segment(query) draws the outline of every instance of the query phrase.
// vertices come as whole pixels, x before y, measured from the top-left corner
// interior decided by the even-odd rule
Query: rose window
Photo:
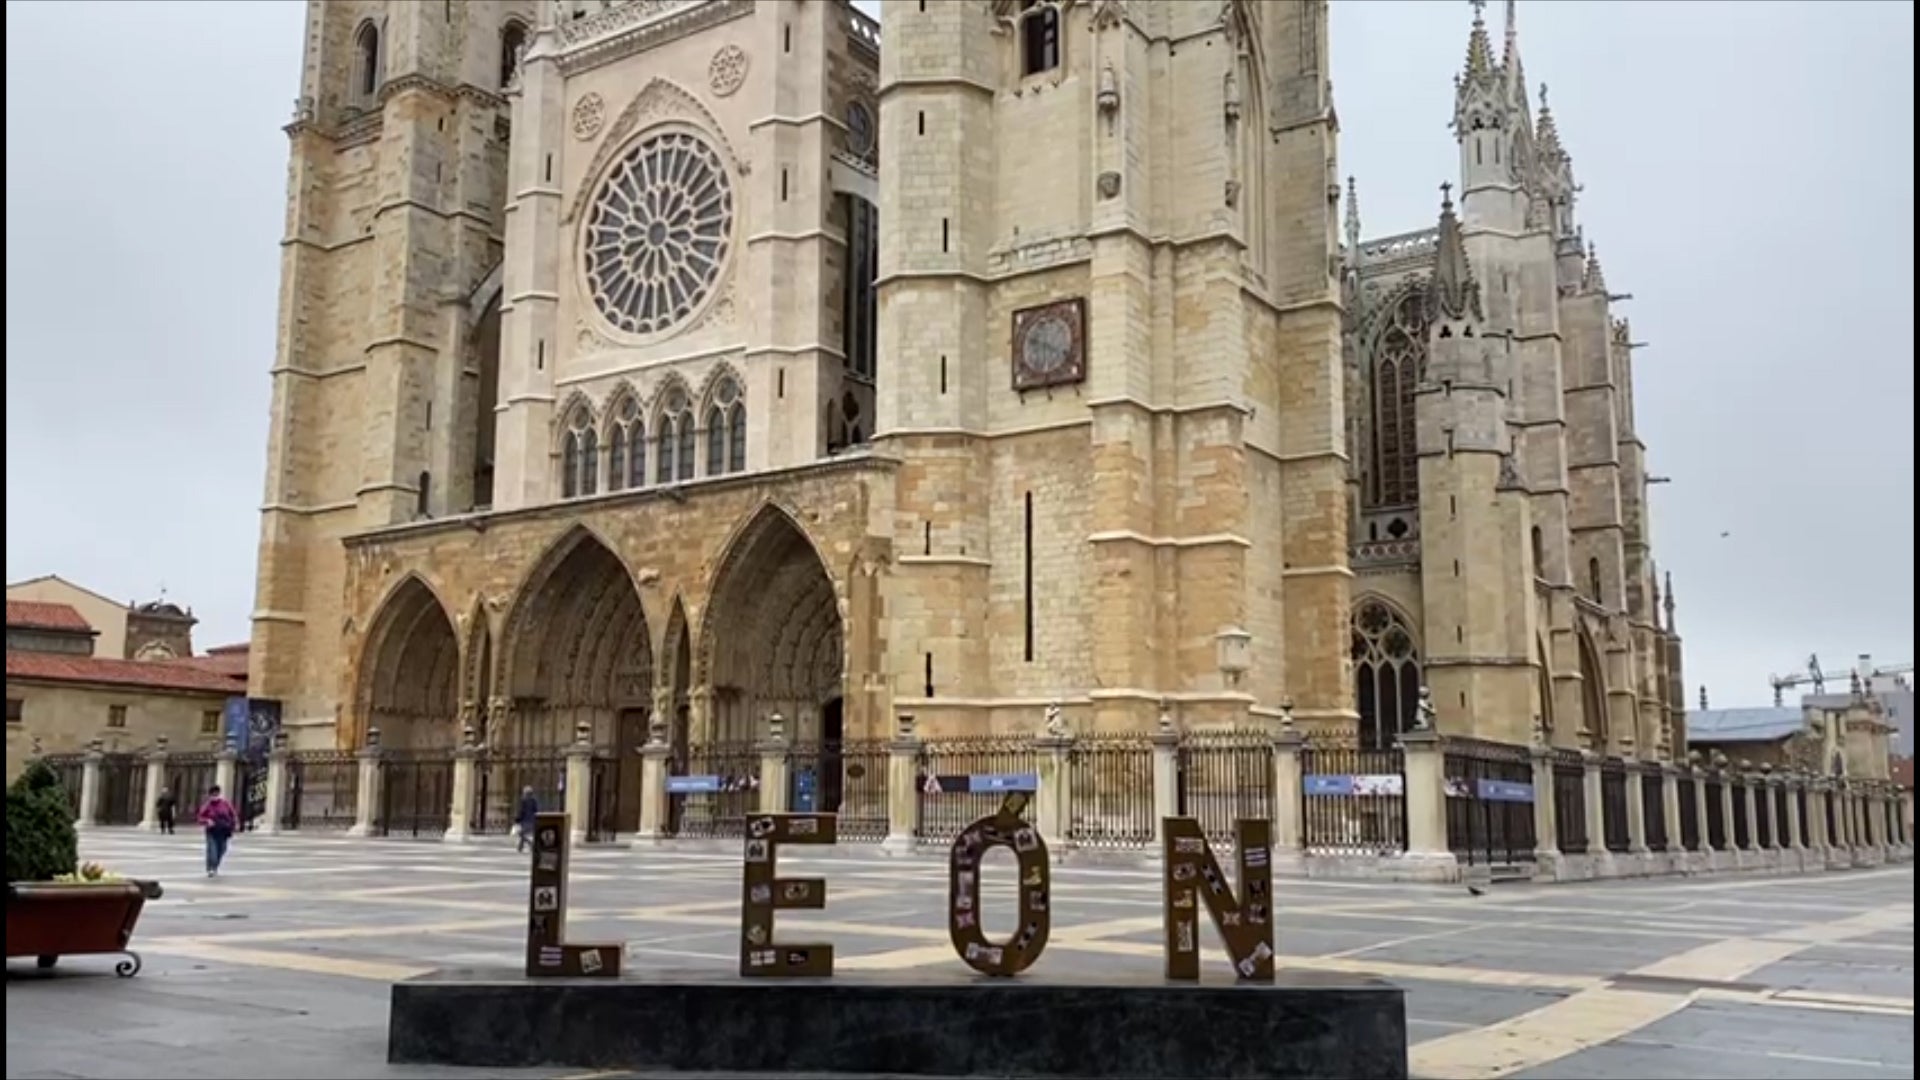
[[[634,335],[664,331],[690,317],[713,292],[729,248],[733,206],[731,190],[721,160],[707,144],[690,134],[671,133],[648,138],[616,164],[594,200],[587,222],[584,246],[587,284],[596,307],[611,324]]]

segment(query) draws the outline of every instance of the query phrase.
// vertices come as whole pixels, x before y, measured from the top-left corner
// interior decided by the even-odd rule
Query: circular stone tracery
[[[596,307],[611,325],[633,334],[653,334],[667,329],[689,318],[712,295],[730,246],[732,196],[725,170],[713,148],[689,133],[668,133],[645,140],[616,164],[596,196],[587,221],[584,250],[587,285]]]

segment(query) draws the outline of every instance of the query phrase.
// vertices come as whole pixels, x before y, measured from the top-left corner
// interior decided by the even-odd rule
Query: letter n
[[[1235,824],[1239,893],[1235,895],[1195,818],[1173,817],[1163,819],[1164,848],[1163,871],[1166,974],[1169,979],[1199,980],[1198,908],[1204,904],[1227,951],[1238,979],[1270,983],[1274,978],[1273,894],[1271,877],[1270,822],[1258,819],[1239,820]]]

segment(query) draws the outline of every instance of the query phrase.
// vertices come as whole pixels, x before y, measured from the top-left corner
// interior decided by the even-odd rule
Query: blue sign
[[[668,794],[716,793],[722,789],[722,778],[716,775],[694,775],[692,776],[668,776],[667,781]]]
[[[796,812],[808,813],[814,811],[817,791],[817,776],[811,767],[803,767],[794,775],[794,786],[792,802],[792,809]]]
[[[1352,776],[1311,774],[1303,778],[1304,791],[1307,796],[1339,796],[1352,794]]]
[[[1350,796],[1401,796],[1404,792],[1404,780],[1397,774],[1309,774],[1302,779],[1305,795],[1325,797]]]
[[[1534,787],[1531,783],[1486,779],[1482,778],[1477,781],[1477,795],[1481,800],[1488,801],[1531,803],[1535,801]]]
[[[969,777],[968,791],[977,793],[1016,792],[1036,792],[1038,788],[1037,774],[976,774]]]

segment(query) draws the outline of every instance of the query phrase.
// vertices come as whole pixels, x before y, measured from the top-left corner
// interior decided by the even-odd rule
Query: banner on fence
[[[715,775],[692,775],[690,776],[668,776],[667,781],[667,790],[669,794],[717,793],[722,790],[722,777]]]
[[[1402,796],[1404,792],[1404,778],[1397,774],[1311,774],[1304,777],[1303,786],[1306,795],[1327,797],[1344,796]]]
[[[1459,778],[1448,778],[1445,783],[1448,798],[1476,798],[1482,801],[1530,803],[1536,800],[1532,783],[1480,778],[1470,787],[1466,780]]]
[[[921,784],[922,791],[929,794],[956,793],[993,793],[1036,792],[1038,788],[1038,774],[1023,773],[1015,774],[930,775],[924,778]]]

